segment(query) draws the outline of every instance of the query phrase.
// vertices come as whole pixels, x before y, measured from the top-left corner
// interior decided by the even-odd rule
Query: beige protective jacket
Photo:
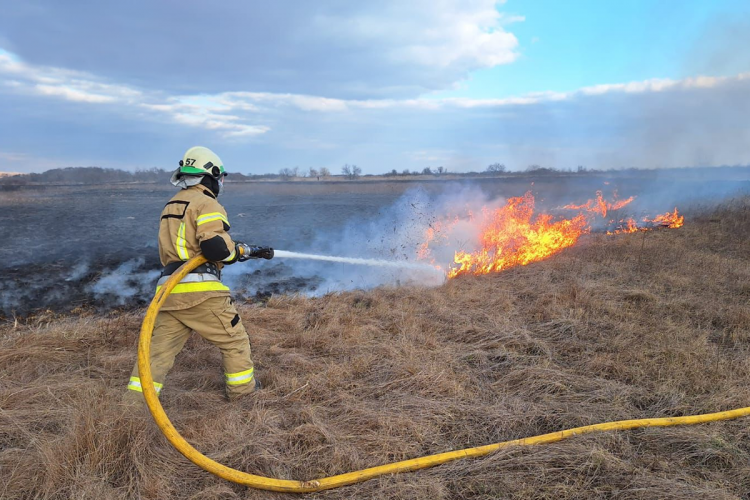
[[[217,262],[219,269],[226,263],[236,262],[235,244],[228,233],[230,226],[225,210],[210,190],[202,185],[197,185],[179,191],[165,206],[161,215],[158,241],[161,264],[165,266],[174,262],[185,261],[202,252],[209,260]],[[168,311],[187,309],[212,297],[230,296],[230,289],[214,276],[207,273],[191,273],[178,284],[167,299],[161,310]]]

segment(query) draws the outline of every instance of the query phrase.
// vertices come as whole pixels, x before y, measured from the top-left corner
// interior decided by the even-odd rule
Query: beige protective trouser
[[[255,385],[254,371],[248,335],[229,297],[212,297],[188,309],[172,311],[160,311],[156,319],[151,344],[150,355],[151,371],[157,393],[161,391],[166,375],[173,365],[176,355],[180,352],[193,330],[220,349],[223,357],[227,396],[230,400],[254,391]],[[128,386],[126,400],[135,401],[143,401],[141,385],[136,361]]]

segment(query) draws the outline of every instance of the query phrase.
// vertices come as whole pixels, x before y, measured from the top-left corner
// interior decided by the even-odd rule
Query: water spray
[[[358,265],[413,269],[442,274],[440,270],[430,264],[401,261],[395,261],[379,259],[371,259],[331,256],[295,252],[280,250],[274,250],[274,258],[279,258],[302,259],[324,261],[344,263]]]

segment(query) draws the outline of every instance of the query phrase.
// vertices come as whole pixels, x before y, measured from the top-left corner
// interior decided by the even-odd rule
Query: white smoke
[[[302,291],[312,295],[355,289],[369,289],[379,286],[398,286],[405,285],[438,286],[445,282],[445,273],[453,259],[454,251],[459,248],[471,250],[479,229],[465,217],[467,213],[479,213],[484,206],[490,209],[504,205],[504,198],[492,199],[477,187],[463,186],[448,192],[432,195],[420,188],[407,191],[390,207],[380,209],[368,219],[352,219],[340,229],[316,234],[311,246],[286,249],[306,253],[322,254],[350,259],[376,259],[405,264],[428,263],[440,268],[443,272],[435,272],[435,268],[419,266],[368,266],[357,263],[283,259],[245,263],[225,268],[222,278],[232,289],[243,289],[251,295],[269,285],[266,276],[271,275],[282,292],[286,283],[296,279],[312,285]],[[441,243],[426,256],[421,253],[429,230],[437,232]],[[449,233],[441,234],[441,222],[459,220]]]
[[[85,275],[89,273],[90,267],[88,263],[84,261],[82,261],[73,266],[73,267],[65,278],[65,281],[77,281],[84,277]]]
[[[89,286],[90,291],[97,299],[111,301],[120,306],[125,305],[133,299],[139,297],[146,297],[152,295],[155,289],[155,283],[160,273],[158,270],[138,272],[145,262],[144,258],[138,258],[127,261],[111,271],[106,272],[95,282]]]

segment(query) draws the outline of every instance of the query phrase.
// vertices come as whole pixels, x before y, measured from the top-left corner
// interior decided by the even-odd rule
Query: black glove
[[[250,245],[243,243],[236,243],[236,250],[239,256],[238,261],[242,262],[253,259],[263,258],[269,260],[273,258],[274,254],[273,248],[269,247],[262,247]]]

